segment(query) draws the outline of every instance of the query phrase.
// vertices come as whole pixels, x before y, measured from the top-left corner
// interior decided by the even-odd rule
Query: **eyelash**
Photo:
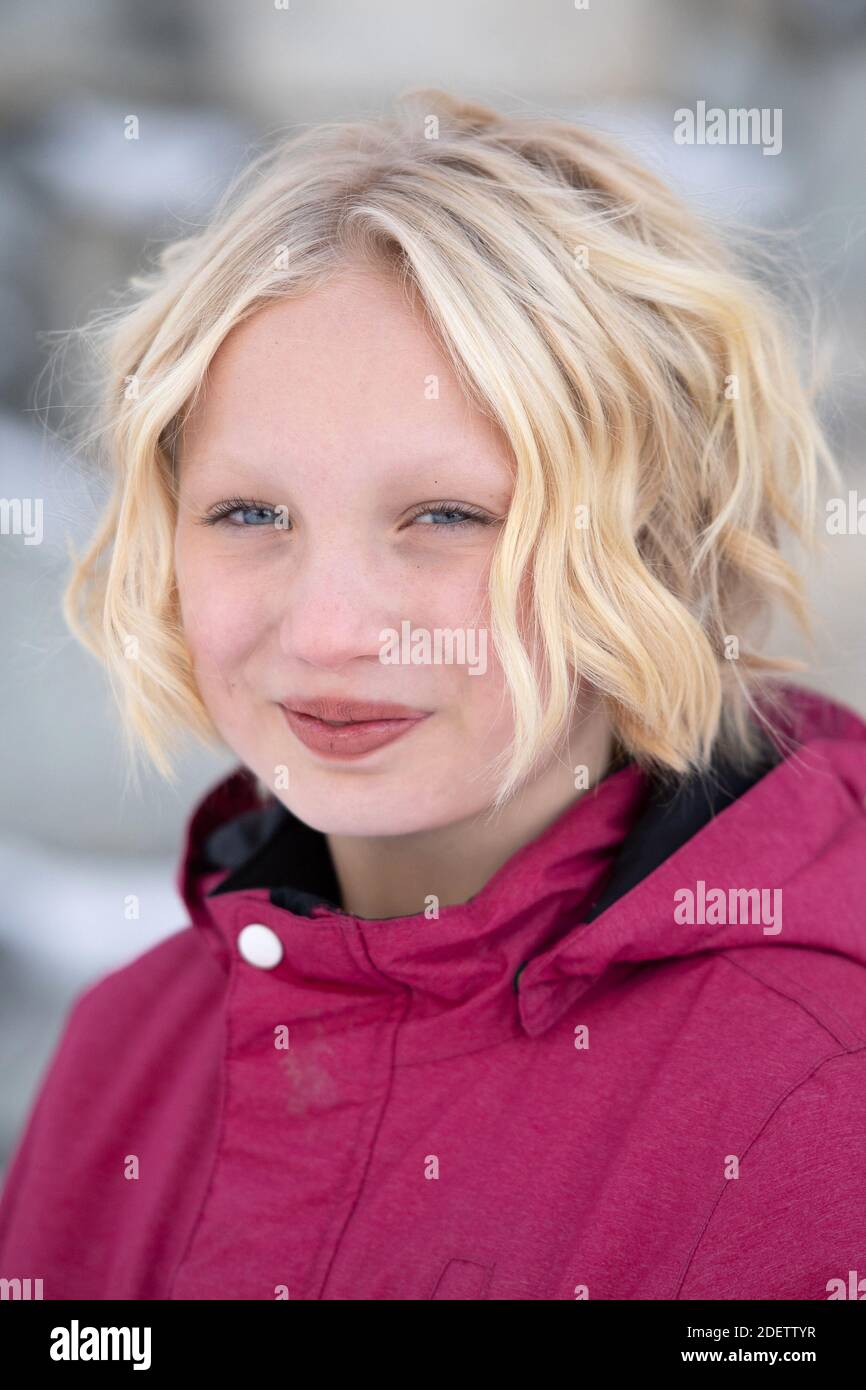
[[[443,502],[418,507],[409,518],[410,522],[426,514],[445,515],[458,515],[463,519],[459,522],[445,527],[435,527],[434,523],[429,529],[459,530],[466,526],[492,524],[492,520],[483,513],[462,505]],[[235,497],[220,502],[206,514],[198,518],[201,524],[212,526],[219,524],[237,511],[274,511],[272,507],[256,499],[247,499]],[[231,523],[237,529],[257,529],[240,524]]]

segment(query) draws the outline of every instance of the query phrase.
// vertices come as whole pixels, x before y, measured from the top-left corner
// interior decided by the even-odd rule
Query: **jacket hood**
[[[530,1037],[544,1033],[578,999],[611,973],[709,951],[806,947],[839,953],[866,965],[866,941],[861,908],[866,881],[866,721],[836,701],[794,686],[784,687],[784,716],[773,710],[781,740],[765,740],[764,760],[746,773],[716,760],[709,776],[687,778],[673,791],[628,762],[571,805],[535,839],[516,852],[468,902],[440,907],[433,920],[423,913],[371,921],[343,912],[326,836],[302,822],[273,797],[262,803],[251,771],[240,766],[204,794],[189,819],[175,882],[195,926],[226,969],[237,954],[237,936],[243,924],[263,923],[279,936],[283,954],[277,972],[334,990],[411,990],[428,1013],[483,1004],[487,1012],[515,1014]]]

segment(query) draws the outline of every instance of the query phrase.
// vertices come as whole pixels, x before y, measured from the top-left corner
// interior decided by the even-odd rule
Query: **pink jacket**
[[[671,799],[630,764],[616,771],[514,855],[468,903],[376,922],[342,913],[326,840],[275,803],[261,809],[243,768],[213,787],[192,813],[177,877],[192,923],[77,997],[12,1161],[0,1204],[0,1279],[42,1279],[45,1299],[820,1299],[866,1296],[866,723],[840,705],[795,690],[789,727],[798,744],[749,780],[730,773]]]

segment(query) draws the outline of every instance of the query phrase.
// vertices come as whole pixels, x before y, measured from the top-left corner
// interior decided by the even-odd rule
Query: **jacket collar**
[[[355,917],[339,907],[339,889],[325,836],[305,825],[279,803],[258,801],[253,776],[239,767],[204,797],[190,819],[177,883],[194,924],[202,929],[211,948],[226,965],[236,956],[237,936],[242,926],[261,922],[279,935],[284,958],[273,975],[345,989],[412,991],[447,1008],[468,1005],[476,994],[497,994],[496,1011],[514,1013],[513,981],[521,965],[572,928],[615,856],[646,797],[647,782],[635,764],[626,764],[569,807],[533,841],[519,849],[467,903],[439,906],[437,918],[422,913],[376,920]]]
[[[672,922],[673,892],[701,875],[702,864],[716,863],[733,885],[774,882],[773,873],[791,874],[856,813],[862,822],[862,807],[839,786],[839,744],[826,734],[838,733],[840,707],[795,689],[791,736],[804,741],[799,758],[785,758],[766,740],[762,763],[745,774],[716,759],[708,775],[686,779],[676,790],[649,778],[632,763],[613,772],[506,862],[468,903],[441,907],[435,921],[422,914],[372,921],[344,913],[325,836],[300,822],[280,802],[258,800],[253,775],[239,767],[203,797],[189,820],[177,881],[192,920],[226,966],[237,956],[237,934],[252,921],[266,924],[279,935],[285,957],[273,975],[335,988],[413,992],[430,1009],[477,1009],[502,1023],[513,1015],[516,990],[520,1026],[533,1037],[545,1031],[612,967],[740,944],[766,944],[753,924],[675,926]],[[866,753],[866,726],[843,711],[844,728]],[[823,794],[817,804],[810,767]],[[783,846],[778,843],[781,825],[789,832]]]

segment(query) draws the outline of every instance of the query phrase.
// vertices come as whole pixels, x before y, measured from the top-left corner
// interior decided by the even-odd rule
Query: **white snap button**
[[[262,969],[272,969],[281,961],[283,954],[283,946],[277,934],[266,925],[255,923],[244,927],[239,934],[237,942],[240,955],[250,964]]]

